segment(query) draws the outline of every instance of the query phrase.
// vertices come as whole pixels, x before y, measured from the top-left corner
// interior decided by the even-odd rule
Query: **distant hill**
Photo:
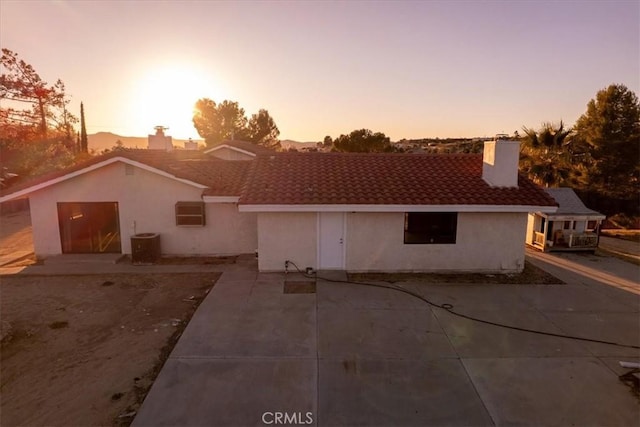
[[[312,148],[316,147],[317,142],[301,142],[290,140],[286,139],[288,140],[281,140],[281,145],[284,150],[286,150],[290,148],[295,148],[296,150],[300,150],[307,147]]]
[[[106,149],[110,149],[115,146],[117,141],[121,141],[124,147],[129,148],[135,148],[146,149],[148,144],[148,137],[134,137],[122,136],[109,132],[99,132],[97,133],[87,135],[88,141],[88,147],[90,151],[94,150],[99,153]],[[173,141],[174,146],[179,147],[184,147],[184,143],[188,140],[174,138]],[[201,145],[205,143],[201,140],[194,140]]]

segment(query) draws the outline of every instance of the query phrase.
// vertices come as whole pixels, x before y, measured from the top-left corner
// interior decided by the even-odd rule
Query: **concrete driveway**
[[[316,294],[283,294],[284,281],[296,278],[279,274],[258,274],[253,265],[234,265],[227,270],[195,314],[153,386],[133,424],[137,426],[183,425],[232,426],[291,425],[356,426],[528,425],[533,426],[597,425],[618,426],[637,425],[640,419],[639,399],[617,377],[626,371],[618,366],[618,360],[640,361],[640,350],[514,331],[467,320],[394,290],[318,281]],[[485,319],[538,330],[640,345],[640,287],[628,275],[638,271],[617,264],[618,259],[601,257],[599,262],[545,254],[529,254],[529,260],[565,280],[566,285],[481,285],[405,283],[406,287],[438,303],[452,303],[456,311]],[[571,271],[582,263],[593,269]]]

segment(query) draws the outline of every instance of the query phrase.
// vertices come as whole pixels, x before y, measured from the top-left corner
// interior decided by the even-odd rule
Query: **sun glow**
[[[220,95],[220,91],[214,85],[211,78],[205,78],[205,74],[195,69],[184,66],[168,65],[170,66],[152,67],[142,78],[138,80],[132,90],[129,119],[133,128],[139,132],[153,133],[153,127],[160,125],[170,128],[166,133],[176,138],[200,138],[192,123],[194,105],[198,99],[207,97],[214,99]]]

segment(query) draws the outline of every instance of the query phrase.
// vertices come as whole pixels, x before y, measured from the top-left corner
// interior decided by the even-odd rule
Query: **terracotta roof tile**
[[[177,150],[172,152],[149,150],[122,150],[96,157],[67,169],[40,177],[11,187],[3,191],[0,195],[11,194],[119,156],[142,163],[181,178],[205,185],[203,196],[240,196],[240,204],[270,205],[341,204],[406,205],[424,205],[435,204],[556,206],[554,199],[526,178],[519,177],[519,188],[492,188],[482,178],[482,155],[374,154],[314,153],[274,153],[270,155],[260,155],[253,161],[227,161],[214,158],[198,151]]]
[[[482,156],[465,154],[454,155],[404,154],[287,153],[280,153],[269,156],[259,156],[251,170],[239,204],[257,205],[352,204],[428,205],[437,204],[555,206],[555,201],[541,189],[524,177],[519,176],[519,188],[492,188],[482,178]]]

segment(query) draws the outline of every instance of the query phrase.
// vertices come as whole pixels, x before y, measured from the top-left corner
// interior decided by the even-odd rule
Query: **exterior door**
[[[318,220],[318,240],[319,244],[318,253],[318,269],[323,270],[341,270],[345,269],[344,260],[345,247],[344,242],[345,217],[343,212],[320,212]]]

